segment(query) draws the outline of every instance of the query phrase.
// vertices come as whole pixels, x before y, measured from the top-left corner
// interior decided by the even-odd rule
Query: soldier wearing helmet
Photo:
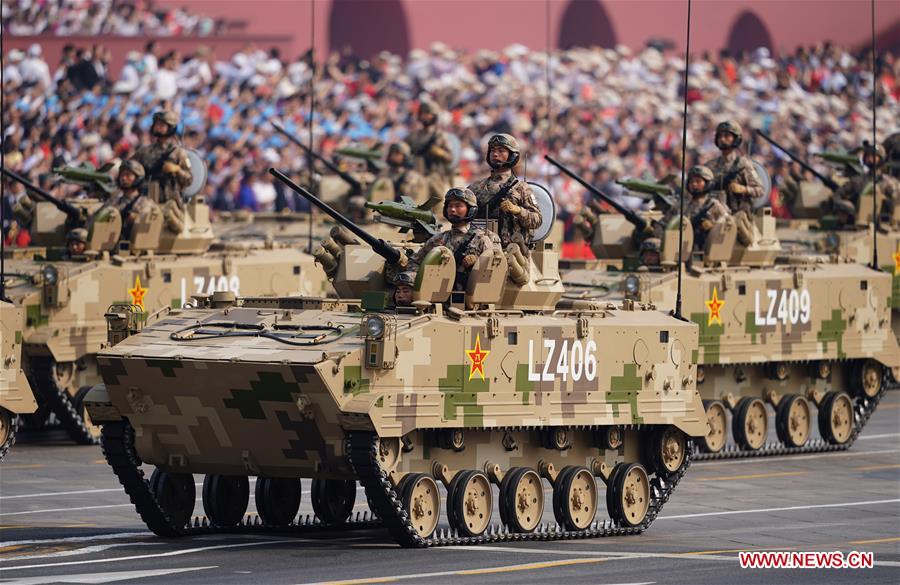
[[[470,225],[478,210],[478,204],[474,193],[468,189],[453,188],[448,190],[444,199],[443,214],[452,227],[432,237],[411,257],[406,270],[415,271],[430,250],[438,246],[447,247],[454,255],[456,261],[457,275],[454,285],[454,290],[465,290],[468,273],[481,254],[494,247],[490,237],[481,229]]]
[[[67,251],[69,258],[83,255],[86,251],[88,239],[88,230],[84,228],[76,228],[68,231],[66,238]]]
[[[861,218],[867,218],[866,210],[859,210],[860,195],[871,189],[873,168],[875,176],[876,193],[881,197],[881,206],[879,212],[881,216],[892,216],[896,197],[900,196],[900,181],[885,172],[886,151],[882,145],[873,145],[864,141],[861,151],[862,162],[866,168],[866,172],[854,176],[840,187],[834,194],[832,207],[839,220],[846,225],[851,225]],[[851,205],[855,209],[853,214],[846,213]]]
[[[749,158],[741,154],[739,149],[742,143],[742,129],[736,122],[729,120],[720,123],[716,128],[715,143],[721,152],[720,156],[705,164],[713,173],[715,177],[711,190],[725,193],[718,198],[727,204],[732,213],[743,211],[749,215],[753,215],[753,202],[764,195],[760,179]]]
[[[178,115],[169,110],[161,110],[154,113],[150,130],[153,139],[152,143],[137,149],[133,158],[143,166],[148,194],[152,201],[162,204],[172,200],[180,207],[182,204],[181,191],[191,183],[193,177],[190,163],[185,150],[181,147],[175,133],[179,122]]]
[[[483,216],[490,220],[498,220],[497,230],[504,250],[511,244],[517,245],[523,255],[528,255],[534,229],[542,224],[542,216],[531,188],[525,181],[518,179],[513,170],[521,157],[521,150],[517,140],[513,136],[506,134],[496,134],[489,139],[485,162],[491,167],[491,174],[486,178],[472,183],[468,188],[475,193]]]
[[[452,165],[454,159],[450,141],[446,132],[438,128],[438,120],[439,108],[434,102],[427,98],[421,101],[416,116],[421,127],[411,132],[406,139],[411,151],[416,171],[424,177],[428,185],[428,194],[432,209],[436,208],[440,203],[446,190],[450,188],[455,170]]]
[[[427,202],[429,192],[426,180],[420,173],[413,168],[412,154],[409,145],[404,142],[395,142],[389,146],[386,159],[387,165],[371,185],[369,200],[384,199],[380,194],[386,194],[392,191],[394,201],[400,201],[403,196],[410,197],[417,205]]]
[[[703,249],[707,235],[717,221],[723,217],[730,215],[728,208],[720,201],[710,196],[710,187],[714,179],[714,173],[706,166],[699,165],[691,168],[687,176],[686,189],[692,199],[685,204],[684,213],[687,221],[691,222],[694,233],[694,249]],[[658,239],[662,237],[662,229],[678,216],[679,210],[678,205],[673,205],[667,211],[655,234]]]
[[[661,256],[660,252],[661,248],[661,239],[656,237],[649,237],[642,241],[639,250],[639,260],[642,265],[648,267],[656,267],[660,266]]]
[[[393,282],[394,287],[393,298],[394,305],[397,307],[411,306],[413,298],[413,289],[415,281],[415,272],[404,271],[399,273],[394,277]]]
[[[886,138],[883,144],[886,155],[885,163],[887,173],[896,179],[900,179],[900,132],[895,132]]]
[[[145,177],[144,167],[137,160],[129,159],[120,164],[116,181],[118,191],[111,200],[111,205],[118,209],[123,219],[122,233],[121,238],[126,240],[130,238],[132,226],[138,217],[149,210],[153,205],[148,198],[142,196],[141,188]]]

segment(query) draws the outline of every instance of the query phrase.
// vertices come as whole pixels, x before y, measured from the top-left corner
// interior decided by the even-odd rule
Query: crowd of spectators
[[[81,35],[85,36],[104,35],[131,36],[170,36],[191,35],[206,36],[216,34],[226,26],[225,21],[191,13],[183,8],[164,8],[155,6],[151,0],[4,0],[2,4],[2,21],[4,33],[17,36],[36,35],[56,35],[60,36]]]
[[[654,49],[573,49],[555,52],[548,68],[546,54],[515,45],[501,52],[460,53],[438,42],[427,51],[415,48],[406,58],[384,52],[368,60],[334,52],[312,72],[310,53],[288,61],[275,49],[265,51],[250,45],[230,56],[218,56],[202,45],[190,54],[163,52],[152,41],[141,50],[131,51],[121,71],[109,71],[109,53],[101,45],[67,48],[60,63],[46,64],[39,45],[3,55],[3,146],[5,165],[46,181],[52,166],[89,162],[97,166],[117,157],[121,159],[148,140],[152,112],[166,106],[181,114],[183,143],[205,155],[210,175],[205,193],[217,209],[264,209],[293,204],[274,195],[269,165],[300,173],[307,158],[266,123],[275,118],[306,141],[310,131],[310,90],[315,87],[315,112],[312,126],[315,148],[330,158],[340,146],[370,147],[403,139],[414,126],[418,99],[429,94],[443,108],[442,125],[462,140],[460,171],[468,180],[485,172],[483,148],[490,133],[508,132],[517,136],[527,151],[518,172],[549,184],[563,219],[569,219],[584,205],[585,191],[547,165],[542,156],[549,152],[629,204],[640,205],[641,200],[625,197],[613,180],[624,177],[659,177],[680,172],[684,58]],[[789,173],[801,174],[786,156],[753,137],[752,128],[761,128],[806,159],[823,150],[852,150],[871,135],[871,101],[873,86],[877,87],[879,139],[896,130],[900,112],[900,59],[888,51],[879,55],[877,81],[874,85],[868,56],[826,43],[775,56],[763,48],[736,56],[705,54],[692,58],[689,84],[688,165],[715,157],[713,129],[723,119],[734,119],[744,127],[744,149],[768,168],[776,191]]]

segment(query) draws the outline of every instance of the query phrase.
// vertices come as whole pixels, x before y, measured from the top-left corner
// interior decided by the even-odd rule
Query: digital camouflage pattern
[[[149,196],[156,202],[162,204],[172,199],[180,204],[182,190],[191,184],[192,176],[191,165],[185,150],[176,144],[154,142],[138,149],[132,157],[144,167],[146,174],[145,179]],[[174,173],[166,173],[161,167],[163,159],[175,163],[180,169]]]
[[[703,164],[715,174],[715,183],[734,173],[732,179],[726,184],[717,186],[725,193],[721,195],[721,200],[727,204],[732,213],[742,210],[753,214],[753,202],[764,195],[760,179],[750,159],[742,155],[735,149],[727,155],[721,155]],[[733,194],[728,191],[728,186],[732,183],[737,183],[746,187],[747,191],[741,194]]]
[[[457,250],[465,243],[467,248],[458,256],[462,258],[469,255],[480,257],[486,250],[490,250],[494,245],[490,237],[484,231],[469,224],[465,225],[466,229],[460,229],[460,224],[453,224],[451,228],[433,236],[422,245],[410,259],[407,270],[415,270],[430,251],[439,245],[448,248],[452,253],[457,254]],[[470,231],[476,230],[476,235],[470,237]]]
[[[24,321],[24,311],[10,303],[0,300],[0,461],[14,442],[18,423],[18,414],[31,414],[38,408],[29,383],[22,368],[22,348]]]

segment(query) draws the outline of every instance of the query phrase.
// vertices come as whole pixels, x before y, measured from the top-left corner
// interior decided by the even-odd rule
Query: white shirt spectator
[[[155,79],[155,94],[158,99],[167,101],[173,99],[178,92],[178,80],[175,72],[164,68],[159,70],[156,74]]]

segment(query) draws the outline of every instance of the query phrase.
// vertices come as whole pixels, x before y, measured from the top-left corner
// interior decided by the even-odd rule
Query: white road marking
[[[240,543],[227,544],[176,550],[159,553],[151,553],[140,555],[133,555],[122,557],[70,561],[59,563],[48,563],[5,567],[3,572],[28,569],[39,569],[53,567],[129,561],[180,556],[213,550],[217,550],[289,543],[315,543],[320,541],[296,538],[294,539],[287,539]]]
[[[798,506],[780,507],[759,509],[741,510],[722,511],[665,516],[660,516],[656,521],[678,519],[685,519],[701,517],[764,513],[826,508],[836,508],[883,504],[892,503],[900,503],[900,499],[891,499],[887,500],[880,500],[856,502],[849,502],[829,504],[818,504]]]
[[[195,567],[164,569],[94,573],[63,575],[49,575],[19,579],[15,581],[15,585],[40,585],[54,583],[99,584],[162,576],[193,571],[205,570],[218,568],[218,566],[205,566],[203,567]]]
[[[133,507],[133,503],[128,503],[126,504],[105,505],[93,506],[73,507],[48,509],[13,512],[8,512],[0,513],[0,516],[27,515],[29,514],[52,513],[60,512],[77,511],[126,507]]]
[[[59,492],[50,492],[14,495],[0,495],[0,500],[7,499],[36,498],[42,497],[74,495],[91,494],[110,492],[123,492],[123,488],[98,489],[92,489],[71,491]]]
[[[4,558],[0,558],[0,563],[4,563],[27,560],[34,560],[44,558],[54,558],[78,556],[103,552],[110,549],[122,547],[137,546],[158,546],[166,544],[163,540],[158,542],[129,542],[95,545],[61,551],[57,550],[47,553],[23,554]]]
[[[885,434],[867,435],[861,435],[856,439],[857,441],[872,440],[876,439],[897,437],[900,436],[900,433],[883,433]]]
[[[27,540],[8,541],[0,542],[0,547],[16,545],[45,544],[54,543],[67,543],[88,542],[138,537],[155,538],[152,533],[148,531],[142,532],[128,532],[71,537]]]
[[[681,553],[610,551],[604,551],[571,549],[567,550],[561,549],[546,549],[526,547],[519,547],[486,545],[484,546],[453,546],[439,547],[434,550],[450,550],[480,552],[487,552],[496,551],[520,554],[548,554],[568,556],[592,556],[601,557],[607,560],[617,560],[646,557],[651,558],[691,559],[698,558],[721,561],[736,561],[738,556],[708,555],[701,555]]]

